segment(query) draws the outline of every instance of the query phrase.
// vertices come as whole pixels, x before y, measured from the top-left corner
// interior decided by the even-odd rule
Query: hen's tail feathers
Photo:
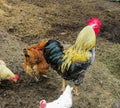
[[[73,87],[70,87],[70,85],[67,85],[65,91],[64,90],[63,95],[70,94],[68,95],[72,95],[72,93]]]
[[[62,63],[63,48],[63,47],[58,41],[54,40],[49,40],[46,44],[43,50],[43,54],[46,60],[50,65],[51,63],[51,67],[54,69],[58,68]]]

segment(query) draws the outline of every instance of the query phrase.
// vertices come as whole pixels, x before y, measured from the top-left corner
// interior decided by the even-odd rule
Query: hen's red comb
[[[19,79],[19,75],[15,74],[16,81],[17,80]]]
[[[40,107],[38,108],[46,108],[46,101],[45,100],[41,100],[39,103],[39,105]]]
[[[90,19],[87,21],[88,26],[89,25],[96,24],[97,26],[101,26],[101,21],[97,18],[95,17]]]

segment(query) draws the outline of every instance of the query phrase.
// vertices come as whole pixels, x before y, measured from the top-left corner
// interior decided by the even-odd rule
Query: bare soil
[[[86,24],[86,21],[90,18],[94,17],[98,17],[102,22],[101,33],[97,37],[97,44],[96,49],[97,49],[95,62],[91,68],[86,74],[83,84],[79,87],[80,95],[77,97],[73,96],[73,108],[120,108],[120,76],[119,72],[120,68],[120,14],[120,2],[110,2],[110,0],[1,0],[0,3],[0,59],[4,60],[9,68],[15,73],[19,74],[20,78],[18,82],[15,84],[8,81],[2,81],[0,85],[0,108],[39,108],[39,101],[42,99],[46,99],[48,102],[58,98],[61,93],[60,91],[61,87],[61,79],[59,75],[51,69],[49,70],[48,74],[48,78],[43,78],[41,77],[39,82],[36,82],[34,78],[32,78],[25,73],[22,68],[23,58],[23,49],[29,45],[34,44],[42,40],[55,39],[59,40],[64,46],[74,43],[79,32]],[[74,85],[69,82],[70,86]]]

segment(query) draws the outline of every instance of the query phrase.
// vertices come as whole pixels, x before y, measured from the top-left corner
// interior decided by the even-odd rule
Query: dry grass
[[[110,72],[106,67],[106,65],[101,62],[96,61],[92,67],[91,66],[90,72],[86,73],[86,75],[85,80],[83,84],[80,88],[81,88],[80,91],[80,100],[82,100],[78,102],[80,102],[80,106],[82,106],[80,108],[84,107],[85,108],[111,108],[113,104],[116,100],[120,98],[120,92],[119,88],[120,84],[120,80],[116,79],[113,75],[112,76]]]
[[[100,39],[97,41],[99,41],[97,45],[97,59],[105,64],[106,64],[107,68],[109,69],[111,73],[115,75],[119,80],[120,78],[120,53],[119,48],[120,50],[120,44],[116,43],[117,44],[114,43],[113,45],[113,43],[108,41],[104,39]]]

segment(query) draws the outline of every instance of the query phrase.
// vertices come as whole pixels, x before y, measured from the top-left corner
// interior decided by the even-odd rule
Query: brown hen
[[[49,65],[46,61],[43,56],[42,51],[43,48],[46,43],[46,42],[43,41],[39,43],[38,44],[29,46],[28,48],[24,48],[23,52],[24,54],[24,60],[23,67],[24,71],[32,77],[35,77],[36,81],[37,80],[39,79],[37,78],[40,74],[41,75],[45,77],[47,77],[47,72],[49,68]]]

